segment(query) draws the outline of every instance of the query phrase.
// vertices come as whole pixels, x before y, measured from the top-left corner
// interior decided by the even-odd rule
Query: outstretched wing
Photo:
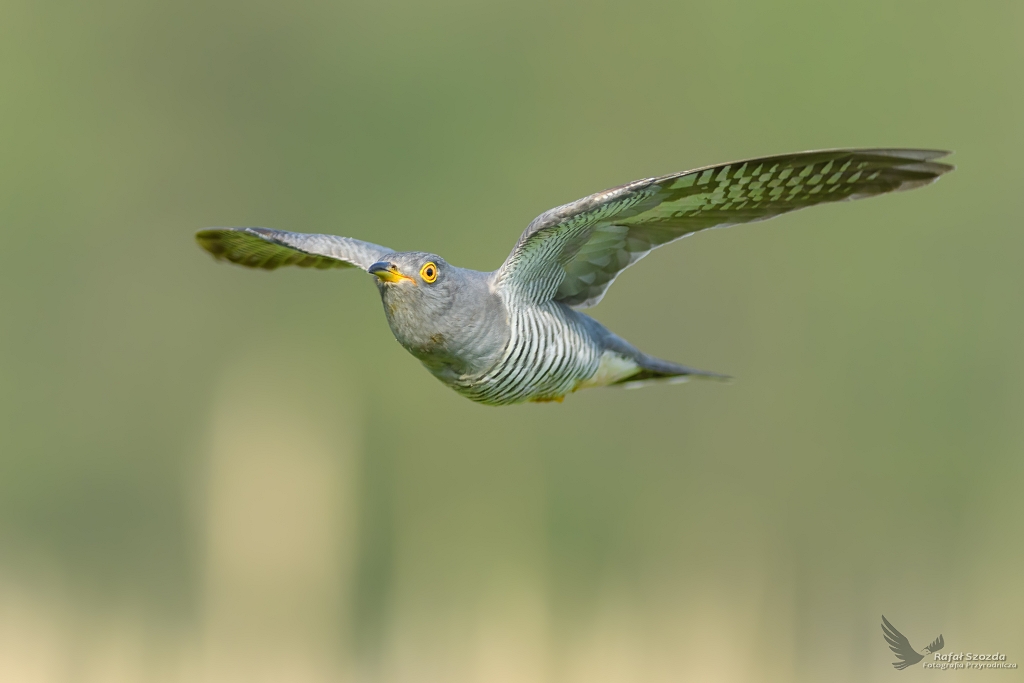
[[[272,270],[282,266],[291,265],[321,269],[351,267],[358,267],[364,270],[393,250],[374,244],[350,238],[331,235],[297,233],[254,227],[212,228],[199,231],[196,235],[197,243],[218,259],[224,259],[248,267]]]
[[[619,273],[658,246],[705,229],[758,221],[816,204],[863,198],[928,185],[954,166],[933,161],[949,154],[943,151],[906,149],[851,149],[807,152],[742,161],[637,181],[590,196],[543,213],[530,224],[497,274],[499,286],[515,288],[534,302],[553,299],[580,309],[597,304]]]
[[[942,634],[941,634],[926,648],[929,652],[933,653],[943,649],[944,645],[944,640]]]
[[[882,618],[882,628],[884,637],[888,644],[890,649],[900,661],[891,663],[895,668],[901,670],[920,661],[924,657],[915,651],[906,637],[893,627],[883,615]]]

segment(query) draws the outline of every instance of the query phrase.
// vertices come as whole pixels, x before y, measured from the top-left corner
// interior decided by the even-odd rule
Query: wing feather
[[[212,228],[199,231],[196,235],[197,243],[218,259],[224,259],[243,266],[270,270],[289,265],[321,269],[352,267],[358,267],[364,270],[392,251],[386,247],[350,238],[331,235],[297,233],[252,227]]]
[[[857,199],[928,185],[954,166],[933,161],[947,155],[948,151],[908,149],[845,149],[806,152],[734,162],[629,183],[549,210],[531,222],[498,272],[498,285],[515,288],[532,300],[554,299],[581,309],[598,303],[618,274],[655,248],[701,230],[764,220],[798,209],[823,203]]]

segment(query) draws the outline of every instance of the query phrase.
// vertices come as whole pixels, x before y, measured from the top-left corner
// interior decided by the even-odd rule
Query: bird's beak
[[[416,284],[414,279],[401,273],[396,265],[385,261],[381,261],[371,265],[368,269],[369,273],[377,276],[380,280],[391,283],[395,283],[407,280]]]

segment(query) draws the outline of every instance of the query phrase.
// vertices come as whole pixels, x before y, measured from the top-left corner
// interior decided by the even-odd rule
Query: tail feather
[[[628,388],[639,388],[655,382],[662,383],[680,383],[688,381],[692,378],[707,379],[727,382],[733,380],[730,376],[714,372],[696,369],[646,355],[642,353],[633,358],[639,366],[638,372],[615,383]]]
[[[584,314],[574,311],[572,312],[585,324],[603,352],[601,364],[595,376],[578,387],[620,385],[629,388],[636,388],[653,383],[679,383],[688,381],[692,378],[709,379],[721,381],[731,381],[731,376],[697,369],[647,355],[625,340],[610,331],[597,321]]]

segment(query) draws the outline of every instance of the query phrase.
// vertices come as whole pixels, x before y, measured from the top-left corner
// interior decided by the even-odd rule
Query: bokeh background
[[[1001,652],[1024,667],[1024,410],[1023,127],[1024,5],[1004,2],[713,3],[347,2],[163,2],[2,0],[0,17],[0,681],[578,682],[745,681],[1023,680],[1018,672],[894,671],[878,625],[883,613],[920,648],[943,632],[947,651]],[[834,146],[923,146],[953,149],[958,170],[926,190],[800,212],[768,223],[706,233],[660,250],[622,276],[593,315],[649,353],[736,376],[737,382],[582,392],[559,404],[489,408],[466,401],[435,380],[391,338],[372,281],[360,272],[251,271],[216,263],[192,242],[203,226],[250,225],[355,236],[401,249],[433,250],[459,266],[497,268],[528,221],[549,207],[637,178],[758,155]]]

